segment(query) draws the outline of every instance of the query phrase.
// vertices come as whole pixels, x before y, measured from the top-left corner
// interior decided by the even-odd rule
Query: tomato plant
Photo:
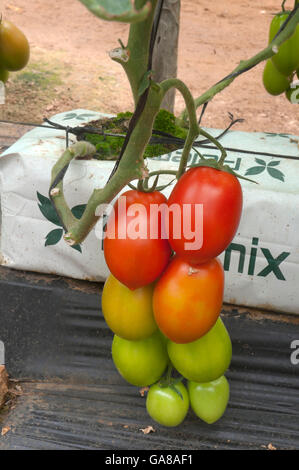
[[[277,53],[271,59],[273,63],[277,69],[280,73],[286,76],[290,76],[299,66],[299,28],[298,25],[293,35],[282,44],[279,48]],[[291,11],[283,11],[274,16],[271,22],[270,26],[269,37],[269,43],[273,40],[276,35],[283,24],[287,19]]]
[[[166,204],[166,197],[158,191],[147,193],[135,190],[129,190],[120,196],[114,207],[114,212],[108,219],[104,242],[104,251],[105,259],[110,270],[117,279],[131,289],[135,289],[151,283],[157,279],[162,273],[168,264],[171,252],[171,249],[167,239],[163,238],[163,223],[161,214],[156,215],[155,210],[162,204]]]
[[[153,302],[154,314],[157,324],[166,337],[177,343],[188,343],[197,339],[204,335],[215,323],[220,313],[223,299],[224,281],[224,275],[222,266],[219,260],[215,259],[197,266],[192,267],[177,255],[170,263],[166,270],[156,284],[154,291]]]
[[[25,67],[28,62],[30,54],[30,47],[27,39],[23,32],[18,29],[11,21],[2,20],[0,23],[0,63],[6,70],[11,71],[16,71],[20,70]]]
[[[287,90],[290,85],[290,80],[284,75],[279,72],[274,64],[272,60],[268,60],[266,63],[263,74],[263,83],[265,88],[268,93],[275,96],[280,94]]]
[[[153,285],[149,285],[137,289],[133,291],[122,284],[111,274],[106,281],[104,287],[102,295],[102,311],[107,324],[116,335],[127,340],[137,340],[144,339],[150,336],[158,329],[154,319],[152,304]]]
[[[117,136],[124,140],[119,154],[104,187],[95,188],[81,217],[77,219],[68,205],[63,189],[63,179],[72,159],[95,156],[96,148],[86,142],[78,142],[65,150],[52,169],[49,195],[65,232],[64,239],[71,247],[81,243],[99,220],[97,207],[109,203],[128,186],[138,181],[137,188],[126,192],[119,197],[108,220],[104,242],[104,255],[112,276],[107,282],[103,298],[103,311],[108,324],[118,335],[113,336],[112,355],[116,368],[128,382],[137,386],[153,385],[148,394],[147,408],[153,418],[168,426],[180,423],[187,412],[187,399],[183,384],[178,384],[183,400],[169,382],[163,387],[154,383],[159,380],[169,362],[187,379],[202,385],[188,384],[195,412],[208,422],[217,419],[224,408],[228,390],[222,377],[231,362],[232,347],[228,332],[219,316],[223,295],[223,269],[216,257],[225,250],[235,235],[240,222],[242,207],[242,192],[240,184],[232,169],[224,163],[227,153],[220,141],[200,126],[201,119],[210,101],[238,77],[265,60],[274,61],[266,65],[264,85],[273,95],[283,92],[299,66],[298,43],[299,4],[296,0],[292,14],[281,13],[274,18],[270,28],[270,45],[247,60],[241,60],[239,65],[199,97],[194,98],[184,82],[176,78],[156,80],[153,71],[153,53],[164,1],[81,0],[93,13],[105,20],[131,23],[127,44],[119,40],[119,47],[110,51],[110,57],[122,66],[129,80],[135,108],[124,136]],[[181,139],[154,129],[154,124],[166,94],[176,90],[181,94],[186,108],[173,122],[182,128]],[[146,148],[161,139],[182,150],[177,169],[161,169],[151,172],[147,166]],[[202,158],[201,165],[188,169],[189,155],[196,139],[202,137],[208,140],[221,155],[218,161]],[[5,55],[1,47],[0,52],[1,63],[8,70],[14,70],[27,60],[25,42],[16,63],[11,62],[12,54]],[[160,175],[173,175],[178,180],[168,200],[160,193],[166,186],[157,186]],[[155,212],[153,217],[152,208],[166,203],[171,212],[168,219]],[[149,306],[154,282],[153,300],[154,318],[160,330],[147,337],[155,326]],[[211,407],[212,388],[216,396],[217,410]],[[207,404],[203,411],[198,396],[204,397]],[[169,241],[164,235],[169,221]],[[151,176],[157,176],[151,188],[149,184]],[[219,380],[207,388],[202,384]],[[171,249],[177,254],[170,262]],[[280,77],[271,64],[286,78]],[[200,119],[195,111],[201,107]],[[11,41],[11,51],[16,42]],[[172,211],[175,206],[179,212]]]
[[[226,410],[230,393],[229,384],[225,376],[223,376],[211,382],[203,383],[188,381],[188,390],[191,407],[197,416],[207,423],[211,424],[219,420]]]
[[[179,425],[185,418],[188,412],[189,406],[189,397],[186,388],[182,383],[179,382],[172,386],[165,386],[163,387],[158,384],[152,385],[147,395],[146,404],[147,411],[154,421],[165,426],[172,427]]]
[[[176,205],[181,209],[179,217],[175,211],[169,211],[169,242],[174,251],[187,262],[194,265],[205,262],[217,256],[226,249],[236,233],[240,220],[242,208],[242,189],[237,177],[225,171],[203,166],[190,169],[179,179],[170,196],[168,202],[169,207]],[[189,248],[188,245],[194,243],[199,235],[195,232],[202,230],[202,245],[199,249]],[[198,221],[197,210],[200,204],[203,210],[202,223]],[[193,237],[184,236],[190,221]],[[184,205],[190,208],[190,216],[184,213]]]
[[[223,375],[229,366],[232,355],[232,347],[229,335],[221,319],[222,318],[218,318],[217,322],[209,332],[196,341],[185,344],[178,344],[171,341],[167,341],[167,348],[169,357],[173,365],[182,376],[189,380],[196,382],[209,382],[218,378]]]
[[[131,384],[137,386],[148,386],[158,381],[165,370],[168,362],[167,348],[164,340],[159,332],[157,332],[147,339],[136,341],[130,341],[120,338],[115,334],[112,345],[112,358],[117,369],[124,379]]]

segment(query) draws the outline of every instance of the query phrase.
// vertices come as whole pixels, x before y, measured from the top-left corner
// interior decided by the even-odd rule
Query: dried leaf
[[[149,390],[149,387],[144,387],[140,389],[139,392],[142,397],[144,397],[146,392],[150,391]]]
[[[7,4],[9,5],[6,5],[6,8],[17,13],[19,13],[23,12],[23,9],[17,6],[11,4]]]
[[[142,433],[145,434],[145,435],[151,433],[151,432],[155,432],[155,429],[151,426],[147,426],[147,427],[142,429],[141,427],[140,431],[144,432]]]
[[[11,427],[9,426],[5,426],[7,427],[3,427],[1,431],[1,436],[5,436],[11,429]]]
[[[8,391],[8,376],[6,371],[5,366],[0,365],[0,408],[3,403],[5,399],[6,395]]]
[[[267,447],[269,451],[270,450],[277,450],[277,448],[270,443],[269,443]]]

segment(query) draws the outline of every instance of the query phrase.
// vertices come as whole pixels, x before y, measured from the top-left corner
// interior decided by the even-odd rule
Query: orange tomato
[[[158,329],[154,319],[152,306],[153,284],[148,285],[132,291],[124,285],[119,282],[111,273],[105,283],[102,295],[102,311],[107,324],[116,335],[127,340],[142,340],[152,335]]]
[[[198,339],[209,331],[217,321],[222,307],[224,286],[224,273],[222,265],[218,259],[213,259],[205,263],[195,266],[190,265],[177,256],[171,262],[155,286],[153,300],[154,316],[159,328],[167,338],[176,343],[187,343],[192,342]]]
[[[0,23],[0,63],[6,70],[11,71],[16,71],[20,70],[26,66],[29,60],[30,52],[30,47],[27,39],[23,32],[16,27],[12,22],[3,20]]]

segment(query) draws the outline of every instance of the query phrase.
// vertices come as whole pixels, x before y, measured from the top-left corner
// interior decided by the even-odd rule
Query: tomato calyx
[[[131,183],[128,183],[128,185],[131,189],[136,190],[147,193],[150,193],[156,191],[162,191],[172,184],[175,180],[175,178],[168,183],[167,184],[158,186],[159,177],[162,175],[172,175],[176,176],[177,172],[174,170],[158,170],[156,171],[150,172],[145,178],[138,180],[137,186],[135,186]],[[149,186],[149,179],[153,177],[155,176],[157,176],[156,177],[152,185],[153,186]]]
[[[161,388],[169,388],[172,390],[183,400],[183,397],[180,391],[175,385],[183,381],[184,377],[180,375],[179,377],[173,378],[172,376],[172,372],[174,369],[171,363],[168,366],[166,373],[157,383],[157,385]]]
[[[187,169],[188,170],[192,168],[199,167],[207,167],[217,169],[217,170],[226,172],[231,174],[239,179],[242,179],[253,183],[258,184],[257,182],[251,179],[245,177],[237,173],[228,165],[219,162],[213,158],[206,158],[202,157],[202,159],[199,163],[192,165],[188,166]]]

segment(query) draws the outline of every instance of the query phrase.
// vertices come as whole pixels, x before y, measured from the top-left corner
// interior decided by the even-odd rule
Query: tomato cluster
[[[30,47],[27,38],[20,29],[15,26],[11,21],[1,20],[0,23],[0,80],[4,83],[9,79],[9,72],[21,70],[27,65],[30,54]]]
[[[287,99],[292,103],[299,103],[299,74],[299,27],[298,25],[293,35],[278,48],[278,52],[273,55],[273,57],[266,62],[263,73],[263,83],[265,88],[268,93],[275,96],[284,93]],[[290,11],[282,11],[274,16],[270,24],[269,37],[269,42],[270,44],[290,14]]]
[[[147,395],[146,406],[149,415],[160,424],[167,426],[176,426],[184,420],[190,405],[197,416],[208,423],[212,423],[219,419],[225,411],[229,398],[229,385],[224,375],[228,368],[232,357],[232,347],[229,335],[220,317],[224,288],[224,270],[217,256],[229,245],[237,230],[242,212],[242,193],[241,186],[236,176],[226,171],[206,166],[201,166],[188,170],[177,182],[168,200],[158,191],[146,192],[130,190],[120,195],[107,222],[104,243],[104,255],[111,273],[104,286],[102,297],[102,309],[105,320],[114,334],[112,346],[112,357],[117,370],[126,381],[138,387],[150,387]],[[170,374],[174,368],[176,372],[174,379]],[[182,382],[185,378],[187,386]]]

